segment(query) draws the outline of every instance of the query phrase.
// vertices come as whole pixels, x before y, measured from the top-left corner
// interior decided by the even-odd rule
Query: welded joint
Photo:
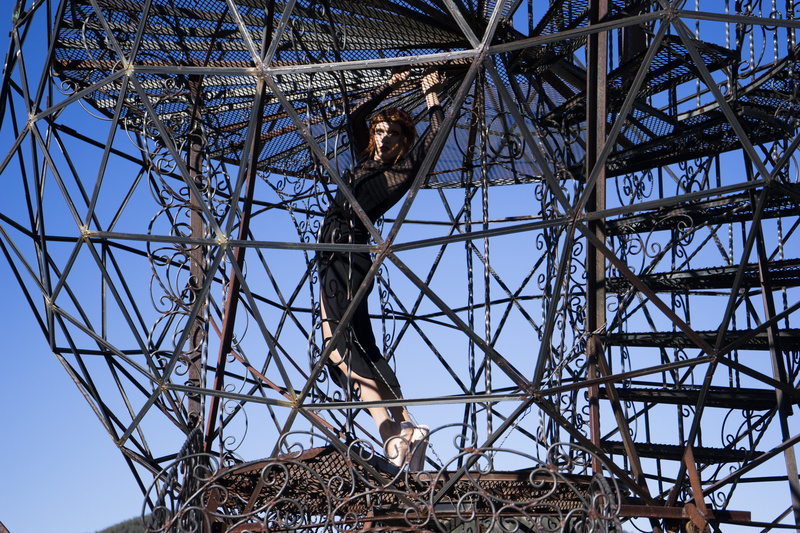
[[[671,0],[660,1],[661,6],[661,10],[659,12],[660,17],[664,22],[671,23],[676,20],[680,18],[679,9],[677,5],[678,3]]]
[[[260,61],[255,68],[255,74],[258,79],[265,81],[269,78],[271,81],[270,70],[269,65]]]

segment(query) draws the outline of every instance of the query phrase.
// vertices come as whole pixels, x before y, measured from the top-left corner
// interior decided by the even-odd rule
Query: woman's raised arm
[[[368,120],[369,116],[384,99],[409,78],[410,71],[404,70],[402,71],[394,71],[388,81],[382,86],[374,90],[364,99],[357,104],[352,110],[349,116],[350,123],[354,137],[353,141],[356,149],[356,153],[359,154],[366,148],[369,143],[369,135]]]
[[[432,67],[424,72],[421,82],[421,86],[426,102],[428,109],[440,105],[438,95],[438,91],[441,90],[443,83],[442,77],[437,70]]]

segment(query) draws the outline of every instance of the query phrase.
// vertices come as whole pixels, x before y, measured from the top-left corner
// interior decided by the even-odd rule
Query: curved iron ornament
[[[503,448],[474,448],[474,444],[456,435],[458,452],[436,471],[412,472],[394,469],[394,474],[379,469],[392,466],[375,454],[369,442],[355,441],[344,447],[340,442],[316,442],[314,448],[307,448],[309,434],[293,433],[282,436],[280,456],[248,463],[189,452],[160,473],[149,492],[158,503],[142,517],[149,532],[193,533],[203,531],[277,531],[296,529],[336,531],[375,531],[389,529],[400,531],[450,531],[457,523],[472,523],[481,531],[517,531],[521,526],[555,532],[567,528],[588,533],[606,533],[620,530],[619,503],[623,496],[614,479],[605,469],[592,473],[591,454],[579,446],[559,442],[548,448],[542,458]],[[466,459],[473,465],[449,493],[437,492],[453,475],[453,468]],[[439,428],[429,436],[434,441],[457,427]],[[498,472],[497,463],[515,464],[514,472]],[[454,434],[476,435],[474,429],[464,428]]]

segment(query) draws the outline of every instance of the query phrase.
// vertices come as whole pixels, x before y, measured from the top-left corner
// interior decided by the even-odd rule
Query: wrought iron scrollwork
[[[557,532],[564,528],[585,533],[621,532],[619,513],[623,493],[605,469],[592,472],[591,453],[579,446],[559,442],[549,447],[540,458],[522,452],[499,448],[475,448],[474,431],[445,425],[429,435],[431,442],[454,435],[455,454],[433,471],[412,472],[390,466],[366,441],[355,441],[346,446],[332,441],[321,447],[307,448],[308,433],[285,434],[281,439],[281,455],[248,463],[217,459],[197,453],[184,453],[158,477],[151,489],[155,502],[147,524],[150,533],[191,533],[202,531],[278,531],[295,528],[332,531],[422,530],[449,532],[455,523],[472,522],[481,531],[517,531],[521,527]],[[504,465],[513,465],[513,472],[502,472]]]

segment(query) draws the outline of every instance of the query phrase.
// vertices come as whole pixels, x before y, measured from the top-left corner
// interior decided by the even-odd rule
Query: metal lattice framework
[[[763,0],[688,2],[661,0],[490,1],[464,0],[17,0],[0,98],[1,126],[13,143],[3,147],[0,245],[56,357],[60,359],[123,454],[143,488],[152,531],[386,530],[661,531],[724,529],[733,524],[769,529],[800,527],[800,485],[795,455],[800,354],[798,128],[797,5]],[[352,166],[346,110],[388,79],[392,68],[411,69],[411,77],[381,105],[403,106],[427,129],[419,78],[432,65],[447,77],[441,97],[447,118],[408,196],[371,230],[375,266],[354,301],[367,296],[366,284],[375,280],[373,326],[405,389],[405,405],[432,430],[425,473],[414,474],[386,463],[365,405],[331,384],[320,334],[316,251],[365,246],[317,244],[316,234],[330,197]]]

